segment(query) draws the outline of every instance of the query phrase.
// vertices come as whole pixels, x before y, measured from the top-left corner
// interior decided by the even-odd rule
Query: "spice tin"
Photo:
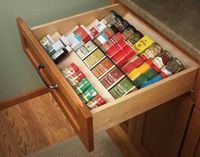
[[[155,77],[150,80],[144,82],[141,86],[141,87],[145,87],[149,85],[159,81],[162,80],[162,79],[167,77],[180,71],[184,69],[184,67],[182,63],[176,58],[174,58],[174,59],[161,69],[161,73],[159,74]]]
[[[106,38],[111,38],[115,33],[111,28],[107,28],[103,31],[103,35],[104,34],[108,37]]]
[[[120,40],[125,40],[125,37],[123,36],[124,35],[119,32],[117,33],[110,38],[110,41],[114,44],[118,43]]]
[[[81,70],[75,65],[77,64],[71,63],[69,66],[61,70],[65,78],[67,78],[72,75]]]
[[[67,35],[67,39],[69,42],[71,47],[75,52],[77,50],[84,44],[82,40],[79,35],[73,34],[75,33],[69,33],[71,34]]]
[[[176,59],[178,58],[172,58],[174,59],[161,69],[161,74],[163,78],[164,76],[164,78],[171,75],[176,73],[179,72],[184,69],[184,67],[180,60]]]
[[[107,58],[106,58],[101,62],[93,69],[92,70],[92,71],[97,78],[100,78],[101,77],[108,72],[114,67],[114,64]]]
[[[155,77],[158,73],[154,68],[151,68],[151,69],[146,72],[147,73],[142,74],[137,78],[133,81],[134,85],[137,87],[141,86],[144,82],[150,80]]]
[[[162,52],[162,48],[159,44],[155,43],[153,43],[150,47],[145,50],[144,53],[141,54],[141,58],[146,61],[147,60],[152,60],[153,59]]]
[[[157,69],[155,70],[160,71],[161,68],[172,60],[173,58],[171,54],[165,50],[164,51],[152,60],[154,69]]]
[[[133,48],[136,52],[138,54],[142,53],[143,51],[152,45],[154,41],[148,36],[146,35],[143,37],[133,45]]]
[[[96,44],[97,45],[100,47],[101,45],[110,40],[108,38],[105,34],[101,33],[94,41]]]
[[[51,52],[53,49],[52,44],[55,42],[51,39],[50,35],[47,35],[41,39],[40,42],[43,47],[44,47],[47,52],[48,52],[49,56],[53,55],[53,52]]]
[[[105,24],[101,21],[99,21],[95,26],[90,29],[90,31],[93,37],[95,38],[96,37],[107,28]]]
[[[88,56],[84,61],[85,64],[91,69],[102,60],[106,57],[100,49],[96,49],[93,53]]]
[[[105,104],[105,100],[99,95],[96,95],[92,100],[87,103],[87,105],[89,109],[93,109],[104,104]]]
[[[65,37],[64,35],[59,38],[59,39],[65,46],[70,45],[69,40],[68,42],[66,35]]]
[[[101,49],[105,52],[107,52],[113,45],[113,43],[109,40],[107,41],[100,46]]]
[[[87,78],[84,78],[74,87],[76,92],[79,94],[81,94],[88,89],[91,85]]]
[[[135,56],[134,60],[128,63],[122,67],[123,72],[127,74],[129,73],[134,69],[138,67],[144,63],[145,61],[140,57]]]
[[[82,25],[78,27],[73,33],[76,35],[78,35],[83,42],[86,43],[91,40],[91,37],[89,36],[91,36],[89,31],[85,28],[86,27]]]
[[[128,40],[131,44],[134,44],[138,41],[143,37],[143,34],[141,32],[137,31],[135,31],[134,34],[131,35]]]
[[[146,72],[151,68],[152,64],[152,62],[148,60],[149,61],[147,61],[138,67],[131,71],[128,75],[129,78],[133,81],[142,74]]]
[[[103,18],[108,22],[106,23],[113,24],[115,23],[115,19],[118,14],[113,10],[111,10],[107,16]]]
[[[163,77],[159,74],[153,78],[149,80],[144,82],[140,87],[141,88],[148,86],[159,81],[163,79]]]
[[[115,68],[111,71],[100,80],[103,85],[107,88],[111,88],[111,86],[112,86],[116,83],[121,79],[124,77],[124,76],[121,71],[117,68]]]
[[[96,90],[91,86],[81,95],[82,99],[86,102],[89,102],[91,100],[98,94]]]
[[[89,51],[83,46],[79,48],[76,52],[76,53],[83,61],[84,57],[85,59],[87,55],[88,57]]]
[[[85,75],[80,71],[77,72],[68,77],[67,78],[67,79],[71,86],[75,86],[76,85],[84,78],[85,78]]]
[[[133,49],[128,46],[127,46],[123,48],[124,49],[120,51],[112,57],[112,60],[116,63],[118,67],[122,67],[124,64],[128,62],[128,60],[136,54]]]
[[[124,95],[125,95],[134,89],[135,87],[131,81],[127,78],[125,78],[122,80],[109,91],[114,98],[116,99]]]
[[[131,51],[135,52],[133,50],[129,45],[124,39],[122,39],[120,40],[113,45],[106,51],[107,55],[111,58],[123,49],[128,53]]]
[[[130,25],[128,22],[129,21],[124,20],[121,16],[117,15],[116,14],[114,24],[113,24],[117,29],[117,31],[122,32]]]
[[[89,41],[85,44],[84,45],[84,46],[90,54],[92,52],[96,49],[97,49],[97,46],[91,41]]]
[[[119,44],[115,43],[117,44],[112,45],[106,52],[107,55],[111,58],[122,50],[122,48]]]
[[[131,38],[131,37],[134,33],[135,32],[136,32],[135,26],[134,28],[132,25],[129,25],[124,31],[122,34],[123,34],[126,39],[127,40]]]
[[[96,49],[97,49],[97,46],[91,41],[88,42],[81,47],[76,51],[76,54],[83,60],[84,59],[91,53]]]

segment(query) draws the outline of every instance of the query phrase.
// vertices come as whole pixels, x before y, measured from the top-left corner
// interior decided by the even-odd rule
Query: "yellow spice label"
[[[85,64],[90,68],[103,58],[105,56],[101,50],[99,49],[98,49],[95,51],[89,56],[84,60]]]
[[[151,67],[149,64],[145,63],[142,64],[142,65],[137,68],[136,68],[129,73],[128,76],[132,81],[133,81],[142,74],[148,71]]]
[[[138,54],[142,53],[143,51],[149,47],[154,43],[153,39],[152,39],[148,36],[146,35],[137,42],[133,45],[133,48],[136,52]]]

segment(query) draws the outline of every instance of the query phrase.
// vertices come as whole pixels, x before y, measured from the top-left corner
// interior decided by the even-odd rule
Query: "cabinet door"
[[[129,121],[129,128],[128,133],[129,137],[133,144],[140,153],[145,157],[177,157],[180,150],[181,144],[183,140],[185,129],[186,131],[187,124],[193,108],[194,104],[190,97],[184,95],[160,106],[154,109],[134,118]]]
[[[196,107],[193,112],[191,120],[189,126],[184,143],[183,148],[181,153],[181,157],[200,157],[200,109],[199,111]]]

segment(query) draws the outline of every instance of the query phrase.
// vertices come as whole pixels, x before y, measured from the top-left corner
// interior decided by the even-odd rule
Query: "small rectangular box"
[[[99,49],[96,49],[93,53],[88,56],[84,61],[85,64],[91,69],[96,65],[102,60],[106,57],[103,52]]]
[[[100,79],[100,77],[101,77],[107,73],[113,68],[116,66],[107,58],[106,58],[101,62],[93,69],[92,70],[92,71],[96,77]]]
[[[81,47],[76,51],[76,54],[83,60],[90,54],[95,50],[97,49],[97,46],[91,41],[88,42]]]
[[[152,62],[148,60],[149,61],[147,61],[138,67],[132,70],[128,75],[129,78],[133,81],[142,74],[146,73],[153,65],[153,63]]]
[[[115,68],[111,71],[100,80],[103,85],[108,89],[112,88],[112,87],[124,77],[123,73],[117,68]]]
[[[116,99],[127,94],[132,91],[132,90],[137,89],[130,80],[126,77],[127,78],[125,78],[119,82],[119,83],[110,90],[111,95]]]
[[[133,45],[133,48],[136,52],[138,54],[142,53],[143,51],[149,47],[154,43],[153,38],[152,40],[149,36],[145,35],[143,36],[145,37],[143,37],[137,42]]]

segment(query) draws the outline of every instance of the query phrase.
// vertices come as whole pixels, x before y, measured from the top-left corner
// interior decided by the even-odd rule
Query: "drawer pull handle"
[[[41,73],[40,70],[44,68],[45,66],[41,63],[38,67],[37,71],[40,77],[46,86],[50,89],[57,89],[58,87],[58,85],[57,84],[53,85],[50,85],[46,82]]]

